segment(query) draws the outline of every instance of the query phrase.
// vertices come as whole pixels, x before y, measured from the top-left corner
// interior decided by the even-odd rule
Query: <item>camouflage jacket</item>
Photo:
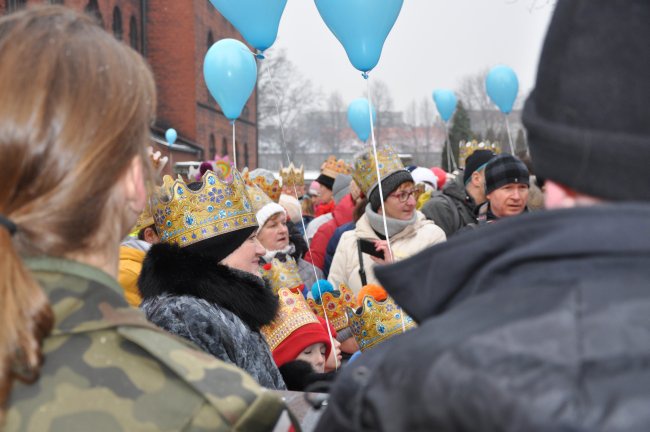
[[[263,389],[245,372],[193,348],[191,344],[170,335],[147,322],[140,310],[131,309],[121,295],[121,288],[113,278],[97,269],[75,262],[50,258],[25,260],[48,297],[55,315],[54,329],[43,345],[45,360],[39,380],[33,386],[15,382],[8,402],[5,431],[153,431],[272,430],[286,409],[279,397]]]

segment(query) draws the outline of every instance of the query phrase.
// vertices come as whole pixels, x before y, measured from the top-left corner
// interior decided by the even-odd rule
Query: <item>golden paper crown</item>
[[[138,217],[135,227],[133,228],[131,232],[138,233],[143,229],[155,224],[154,223],[154,220],[148,205],[146,206],[142,213]]]
[[[258,186],[246,184],[246,191],[250,199],[251,204],[254,212],[256,214],[266,205],[273,202]]]
[[[257,221],[245,189],[245,185],[238,171],[234,170],[231,182],[226,182],[213,172],[209,170],[203,175],[201,187],[196,191],[191,190],[181,178],[174,180],[169,176],[163,177],[163,184],[151,198],[151,208],[158,233],[162,242],[173,244],[183,247],[223,234],[248,227],[257,227]]]
[[[299,274],[298,266],[295,260],[291,257],[287,257],[286,262],[283,262],[274,257],[271,262],[264,265],[260,271],[263,277],[268,280],[274,293],[277,293],[281,288],[293,289],[304,286],[304,284]]]
[[[341,283],[338,291],[328,292],[323,293],[321,297],[321,302],[316,302],[313,298],[308,298],[307,302],[314,313],[324,319],[327,314],[327,319],[337,331],[343,330],[349,326],[349,322],[347,312],[348,308],[356,309],[358,306],[352,293],[346,285]]]
[[[355,159],[355,166],[352,176],[357,185],[360,187],[366,197],[369,197],[371,193],[378,184],[375,159],[373,150],[369,149]],[[395,151],[390,147],[377,148],[378,165],[381,180],[396,172],[405,170],[404,165]]]
[[[475,140],[470,141],[460,141],[459,146],[459,168],[465,168],[466,163],[466,159],[477,150],[489,150],[496,154],[501,154],[501,148],[499,144],[495,142],[490,143],[489,141],[483,142],[478,142]]]
[[[272,201],[278,203],[281,193],[281,189],[280,185],[279,180],[275,179],[270,183],[264,176],[258,176],[252,179],[247,167],[243,169],[242,176],[246,184],[252,186],[256,186],[260,188]]]
[[[323,164],[321,167],[321,173],[326,176],[333,178],[336,178],[340,174],[350,174],[351,169],[347,163],[342,159],[337,160],[335,156],[331,155]]]
[[[347,309],[348,318],[350,322],[349,326],[356,340],[361,351],[365,351],[390,338],[403,332],[403,328],[402,315],[404,320],[404,329],[408,330],[417,326],[411,317],[404,313],[391,297],[386,298],[383,302],[376,302],[374,298],[370,296],[365,296],[362,303],[360,312],[351,309]]]
[[[319,321],[310,309],[301,293],[293,293],[289,289],[283,288],[278,291],[279,303],[279,308],[273,321],[268,325],[261,327],[260,331],[264,336],[268,344],[271,351],[275,350],[280,344],[296,330],[305,325],[314,323],[320,325]]]
[[[282,180],[282,186],[304,186],[305,183],[304,178],[304,166],[301,164],[300,169],[296,168],[292,162],[291,162],[288,168],[281,167],[280,172],[280,176]]]

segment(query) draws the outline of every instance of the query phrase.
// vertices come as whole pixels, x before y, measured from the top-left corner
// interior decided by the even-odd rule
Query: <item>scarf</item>
[[[414,224],[417,220],[417,213],[415,210],[410,220],[400,220],[386,216],[386,224],[388,231],[388,238],[390,238],[402,231],[408,226]],[[366,207],[366,213],[369,223],[373,230],[385,237],[386,237],[386,233],[384,231],[383,216],[372,210],[370,203]]]

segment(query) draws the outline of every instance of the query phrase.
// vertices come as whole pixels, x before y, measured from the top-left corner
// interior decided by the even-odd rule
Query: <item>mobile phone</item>
[[[358,245],[360,251],[369,255],[382,259],[384,259],[384,252],[380,250],[380,251],[376,250],[375,246],[374,241],[366,239],[357,239]]]

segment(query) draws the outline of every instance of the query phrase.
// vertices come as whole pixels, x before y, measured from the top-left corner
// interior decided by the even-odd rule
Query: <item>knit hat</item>
[[[465,185],[466,185],[474,172],[483,168],[495,155],[492,151],[488,150],[475,150],[471,155],[467,157],[463,176],[463,180]]]
[[[320,193],[320,183],[319,183],[315,180],[313,181],[312,181],[309,188],[308,193],[313,196],[318,196]]]
[[[302,351],[311,345],[318,343],[324,343],[326,348],[326,359],[329,355],[331,350],[331,342],[327,330],[320,320],[318,323],[308,323],[296,329],[273,350],[272,353],[275,363],[279,367],[291,361],[295,360]]]
[[[427,168],[420,167],[416,167],[411,173],[414,183],[418,184],[421,183],[426,183],[430,185],[434,190],[437,190],[437,186],[438,180],[436,176],[433,171]]]
[[[523,122],[527,128],[530,149],[535,173],[586,194],[610,200],[650,200],[650,168],[650,118],[647,113],[650,99],[650,50],[647,45],[650,38],[650,2],[643,0],[559,0],[549,27],[539,64],[536,87],[526,102],[523,114]]]
[[[404,170],[395,172],[382,180],[381,183],[384,202],[389,195],[405,182],[413,182],[413,177],[408,171]],[[379,187],[375,187],[369,197],[369,201],[371,204],[371,208],[375,211],[380,208],[381,202],[379,192]]]
[[[342,200],[345,195],[349,194],[350,190],[350,184],[353,178],[349,175],[343,174],[339,174],[334,181],[332,190],[335,203],[338,204]]]
[[[436,175],[438,182],[437,186],[437,190],[442,190],[446,182],[447,176],[447,174],[442,168],[438,167],[432,167],[431,169],[434,174]]]
[[[486,195],[497,189],[509,184],[516,183],[529,185],[530,181],[529,172],[525,164],[519,159],[509,154],[502,154],[497,156],[488,162],[485,168],[485,183]]]
[[[285,209],[279,204],[274,202],[270,202],[264,206],[258,211],[256,213],[256,218],[260,229],[262,229],[264,225],[268,220],[270,218],[276,214],[281,213],[285,213]]]

